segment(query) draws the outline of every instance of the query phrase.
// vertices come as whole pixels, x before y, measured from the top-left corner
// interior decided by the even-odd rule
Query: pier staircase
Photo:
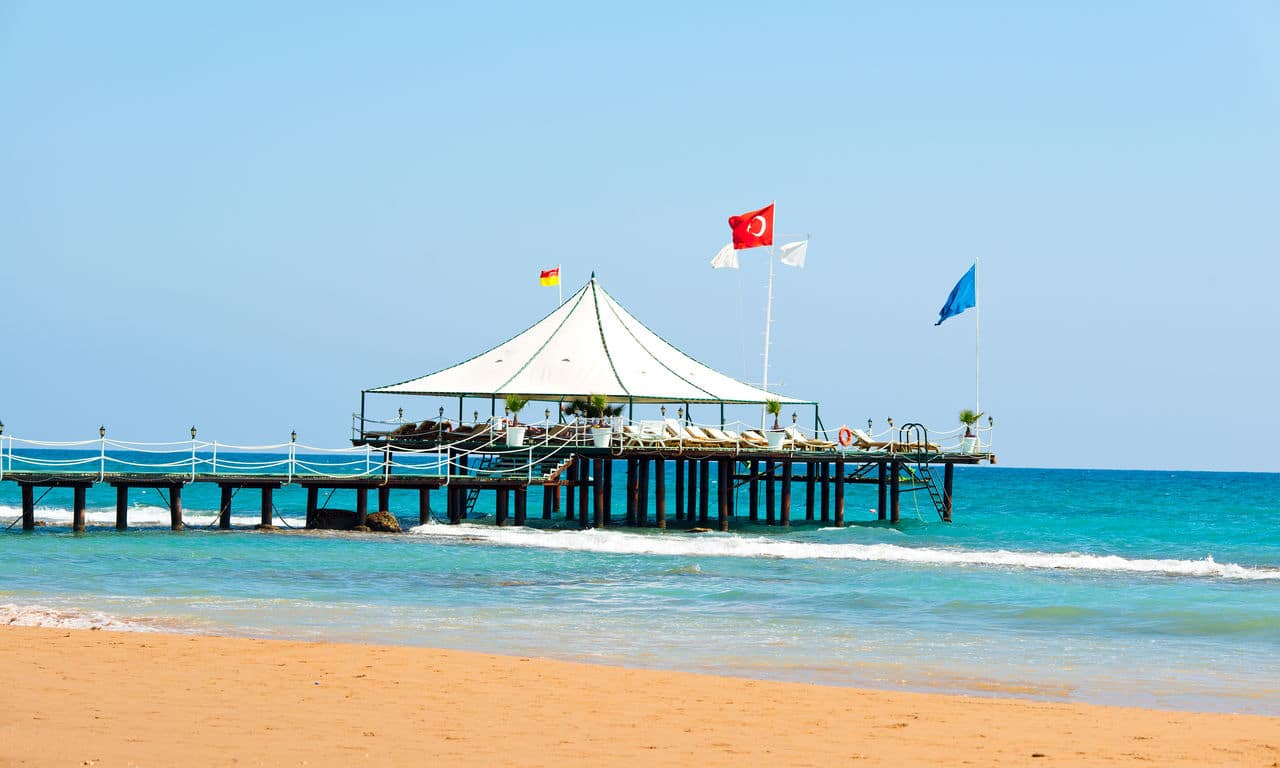
[[[472,469],[477,477],[493,479],[528,479],[532,482],[545,482],[555,480],[573,463],[572,457],[565,458],[557,456],[540,458],[534,457],[532,467],[527,455],[515,454],[481,454],[479,461]],[[467,489],[464,504],[464,515],[468,516],[472,513],[482,488],[475,486]]]
[[[934,508],[940,520],[945,521],[944,499],[927,461],[922,458],[917,460],[914,467],[905,463],[903,467],[912,491],[927,490]],[[923,425],[916,423],[904,424],[899,433],[899,444],[929,446],[927,429]]]

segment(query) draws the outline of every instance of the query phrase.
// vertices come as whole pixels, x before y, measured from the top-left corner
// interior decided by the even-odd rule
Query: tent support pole
[[[365,430],[366,400],[367,391],[363,390],[361,392],[360,423],[359,428],[359,437],[363,439]]]

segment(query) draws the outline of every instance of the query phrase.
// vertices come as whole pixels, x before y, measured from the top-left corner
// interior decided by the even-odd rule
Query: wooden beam
[[[85,529],[85,509],[86,505],[85,498],[87,487],[82,485],[78,485],[73,488],[73,530],[77,532],[83,532]]]
[[[759,460],[752,459],[748,462],[749,482],[749,520],[752,522],[758,522],[759,518]]]
[[[34,512],[34,488],[31,484],[21,483],[22,509],[22,530],[27,531],[33,531],[35,527]]]
[[[183,485],[179,483],[170,486],[169,507],[170,505],[170,525],[172,531],[182,531],[184,527],[182,503],[182,497]]]
[[[116,486],[116,513],[115,526],[116,530],[123,531],[128,529],[128,502],[129,488],[127,484],[121,484]]]
[[[655,515],[655,523],[658,528],[666,529],[666,461],[659,457],[654,463]]]
[[[273,488],[264,485],[261,489],[261,508],[260,525],[264,526],[268,526],[272,525],[274,517],[273,498]]]
[[[900,522],[900,462],[895,460],[890,463],[890,522],[896,524]]]
[[[419,511],[419,525],[429,524],[431,515],[430,501],[431,487],[422,487],[418,489]]]
[[[843,459],[837,459],[835,463],[835,476],[834,480],[835,486],[835,499],[834,524],[838,527],[843,527],[845,523],[845,482],[846,478],[845,467]]]
[[[677,522],[683,521],[685,509],[684,493],[685,485],[684,460],[680,458],[676,458],[673,463],[675,475],[675,486],[674,490],[675,502],[675,518]]]
[[[776,498],[775,461],[771,459],[766,461],[765,466],[765,494],[766,524],[771,526],[776,525],[777,521],[776,516]]]
[[[944,465],[944,484],[942,497],[943,499],[943,520],[946,522],[952,522],[953,496],[954,464],[949,462]]]
[[[524,526],[527,521],[527,486],[519,486],[514,489],[514,524],[517,526]]]
[[[887,519],[887,464],[884,460],[877,463],[878,478],[877,480],[878,490],[877,519],[883,521]]]
[[[821,522],[826,523],[831,521],[830,513],[831,507],[830,503],[831,477],[831,463],[825,460],[820,462],[821,481]]]
[[[232,489],[230,485],[220,483],[219,529],[228,531],[231,527]]]
[[[601,528],[605,527],[605,515],[606,507],[604,459],[596,458],[594,462],[594,501],[595,523],[596,527]]]
[[[811,522],[815,520],[815,508],[816,500],[815,496],[817,463],[809,460],[806,464],[806,475],[805,479],[806,499],[805,505],[806,515],[806,521]]]
[[[793,480],[793,461],[790,459],[784,459],[782,468],[783,474],[781,490],[781,500],[780,525],[786,527],[790,526],[792,488]]]

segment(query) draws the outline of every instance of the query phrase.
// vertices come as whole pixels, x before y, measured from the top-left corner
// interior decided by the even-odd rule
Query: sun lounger
[[[741,438],[749,447],[756,448],[768,448],[768,441],[766,437],[756,430],[744,430],[741,434]]]
[[[705,435],[716,443],[718,447],[728,447],[735,448],[739,447],[739,441],[734,437],[730,437],[728,433],[717,428],[711,427],[701,427],[700,429]]]
[[[797,448],[803,450],[829,450],[834,448],[836,444],[834,442],[808,438],[796,427],[787,427],[784,431]]]

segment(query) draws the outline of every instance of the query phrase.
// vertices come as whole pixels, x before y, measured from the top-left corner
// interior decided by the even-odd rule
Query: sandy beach
[[[1176,712],[1017,700],[885,692],[601,666],[443,650],[102,631],[0,627],[0,703],[6,715],[0,725],[0,765],[460,765],[468,766],[733,765],[1089,765],[1114,764],[1275,766],[1280,763],[1280,718]]]

